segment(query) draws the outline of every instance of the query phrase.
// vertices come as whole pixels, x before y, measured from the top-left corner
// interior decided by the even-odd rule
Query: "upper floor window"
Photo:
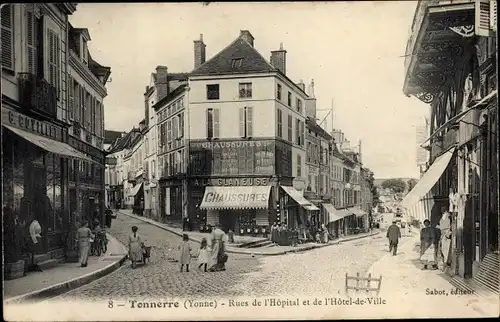
[[[291,107],[292,105],[292,94],[293,93],[289,92],[288,93],[287,105]]]
[[[302,175],[302,159],[300,154],[298,154],[297,157],[297,177],[301,177]]]
[[[179,133],[178,137],[181,138],[184,136],[184,115],[185,114],[181,113],[177,116],[178,118]],[[181,101],[182,103],[182,100]]]
[[[240,108],[240,126],[239,130],[240,134],[240,137],[245,138],[252,137],[253,133],[253,108],[251,107],[242,107],[244,108]]]
[[[14,27],[13,20],[14,16],[13,13],[14,5],[4,5],[1,9],[1,35],[2,39],[1,44],[1,55],[2,69],[14,71]]]
[[[278,100],[281,100],[282,98],[282,86],[279,84],[277,84],[277,91],[276,96]]]
[[[206,112],[206,120],[207,138],[218,138],[219,136],[219,109],[209,108]]]
[[[209,84],[211,85],[206,85],[207,97],[208,100],[217,100],[220,98],[219,93],[219,84]]]
[[[288,141],[292,142],[293,140],[293,116],[289,114],[287,118],[287,124],[288,130],[287,137]]]
[[[48,74],[49,72],[48,79],[49,83],[56,89],[57,98],[59,99],[60,95],[59,90],[60,92],[60,70],[61,72],[60,63],[60,40],[59,35],[54,31],[48,28],[47,40],[48,38],[48,53],[49,57],[48,62]]]
[[[242,65],[243,58],[233,58],[231,64],[232,68],[240,68]]]
[[[239,86],[239,98],[252,98],[252,83],[240,83]]]
[[[277,110],[277,136],[281,138],[283,137],[283,114],[282,110],[278,109]]]
[[[298,98],[297,97],[296,103],[296,107],[298,112],[302,114],[302,101]]]

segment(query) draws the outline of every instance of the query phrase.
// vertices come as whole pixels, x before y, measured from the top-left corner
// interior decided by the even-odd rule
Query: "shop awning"
[[[352,213],[358,217],[362,217],[366,215],[367,215],[367,213],[358,207],[350,207],[352,208],[348,208],[348,211]]]
[[[311,202],[306,199],[296,190],[292,187],[288,186],[281,186],[282,189],[294,200],[301,206],[308,206],[312,205]]]
[[[319,211],[320,209],[316,206],[313,204],[309,204],[311,205],[305,205],[304,208],[305,209],[309,211]]]
[[[337,209],[337,213],[342,216],[342,218],[348,217],[353,215],[355,214],[351,211],[347,209]]]
[[[41,136],[32,133],[10,126],[4,124],[2,125],[8,129],[15,134],[37,146],[49,152],[63,156],[67,157],[80,159],[86,161],[94,163],[99,164],[99,163],[86,156],[86,155],[67,144],[62,142],[57,141]]]
[[[339,220],[343,218],[344,217],[343,213],[339,210],[336,209],[332,204],[328,203],[322,203],[323,207],[324,207],[328,214],[328,223],[334,222]]]
[[[129,196],[136,196],[139,191],[143,185],[143,183],[140,183],[136,185],[131,189],[131,192]]]
[[[408,209],[412,207],[429,192],[436,183],[443,173],[448,165],[454,153],[455,148],[453,148],[446,152],[437,158],[428,169],[414,187],[403,199],[400,204],[400,207]]]
[[[203,200],[200,206],[200,209],[208,209],[212,210],[223,209],[269,209],[269,197],[271,186],[209,186],[205,188]]]

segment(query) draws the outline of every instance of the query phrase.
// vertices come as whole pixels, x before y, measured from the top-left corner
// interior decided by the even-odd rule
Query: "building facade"
[[[498,278],[495,286],[488,282],[496,278],[476,279],[477,276],[498,276],[498,194],[497,190],[498,174],[498,136],[494,134],[498,124],[497,83],[496,60],[497,56],[496,37],[496,1],[442,1],[418,2],[412,27],[412,33],[408,41],[405,65],[406,74],[404,89],[405,95],[413,95],[431,105],[430,132],[430,166],[412,191],[405,198],[402,203],[410,211],[426,208],[430,210],[428,218],[434,226],[441,217],[441,210],[443,206],[452,213],[452,253],[445,256],[450,264],[449,273],[460,278],[472,279],[485,288],[498,290]],[[439,34],[438,40],[431,40],[430,34]],[[420,196],[417,191],[428,191],[427,196]],[[436,177],[433,173],[439,173],[440,177]],[[418,52],[418,56],[411,54]]]
[[[302,88],[286,77],[286,51],[281,48],[271,53],[271,63],[267,62],[254,47],[254,39],[249,31],[243,30],[238,38],[205,63],[205,45],[200,40],[200,46],[195,48],[195,69],[189,76],[189,109],[187,120],[189,131],[189,162],[188,167],[189,215],[195,218],[205,218],[207,224],[220,224],[226,228],[244,234],[268,228],[270,224],[276,221],[288,226],[292,221],[304,222],[303,208],[310,204],[297,190],[305,190],[305,102],[309,98]]]
[[[76,5],[71,3],[52,4],[17,4],[1,5],[2,54],[1,60],[2,78],[2,173],[4,228],[5,262],[6,278],[21,277],[28,266],[33,263],[29,253],[28,243],[23,233],[34,218],[38,220],[42,228],[41,246],[33,261],[41,267],[53,265],[59,260],[74,258],[74,244],[71,237],[75,229],[74,205],[77,199],[71,184],[88,173],[83,164],[90,164],[92,169],[103,169],[103,154],[98,145],[82,149],[73,136],[75,112],[73,108],[71,94],[71,46],[68,40],[72,30],[67,18],[76,11]],[[104,192],[103,170],[100,175],[100,191]],[[109,72],[108,68],[100,83],[104,84]],[[96,122],[102,124],[102,113]],[[98,173],[92,173],[94,179],[98,179]],[[87,73],[96,74],[91,68]]]

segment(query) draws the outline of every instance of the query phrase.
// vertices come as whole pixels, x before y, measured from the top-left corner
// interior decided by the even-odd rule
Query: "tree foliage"
[[[369,187],[371,191],[372,195],[372,206],[375,206],[379,204],[380,202],[379,198],[380,196],[376,186],[374,184],[375,179],[374,176],[373,172],[370,172],[369,176],[367,180],[369,184]]]
[[[413,179],[410,179],[407,181],[408,189],[411,190],[414,188],[418,181],[417,180],[412,178]]]
[[[389,179],[387,180],[386,180],[381,184],[384,189],[390,189],[395,193],[401,193],[405,191],[406,187],[406,182],[400,179]]]

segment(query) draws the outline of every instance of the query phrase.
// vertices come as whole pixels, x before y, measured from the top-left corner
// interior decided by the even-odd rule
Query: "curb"
[[[244,250],[240,250],[230,246],[227,247],[227,253],[240,254],[266,256],[272,256],[283,255],[289,253],[296,253],[314,249],[319,248],[335,245],[342,243],[364,238],[374,236],[380,233],[380,231],[376,232],[343,240],[333,241],[332,243],[324,244],[317,244],[298,249],[293,249],[275,252],[271,253],[263,252],[256,252]],[[170,232],[182,238],[183,233],[179,233],[179,232],[169,227],[163,226],[163,224],[148,219],[118,211],[119,213],[152,225],[162,229]],[[198,239],[190,236],[189,239],[192,241],[199,243],[202,242]]]
[[[4,305],[15,304],[19,304],[23,302],[39,300],[54,297],[62,294],[85,285],[98,279],[113,272],[122,266],[129,255],[123,255],[120,259],[105,267],[82,276],[77,277],[71,280],[67,281],[25,294],[16,296],[6,300],[4,300]],[[109,234],[107,235],[122,245],[125,254],[127,252],[125,246],[115,238]]]

